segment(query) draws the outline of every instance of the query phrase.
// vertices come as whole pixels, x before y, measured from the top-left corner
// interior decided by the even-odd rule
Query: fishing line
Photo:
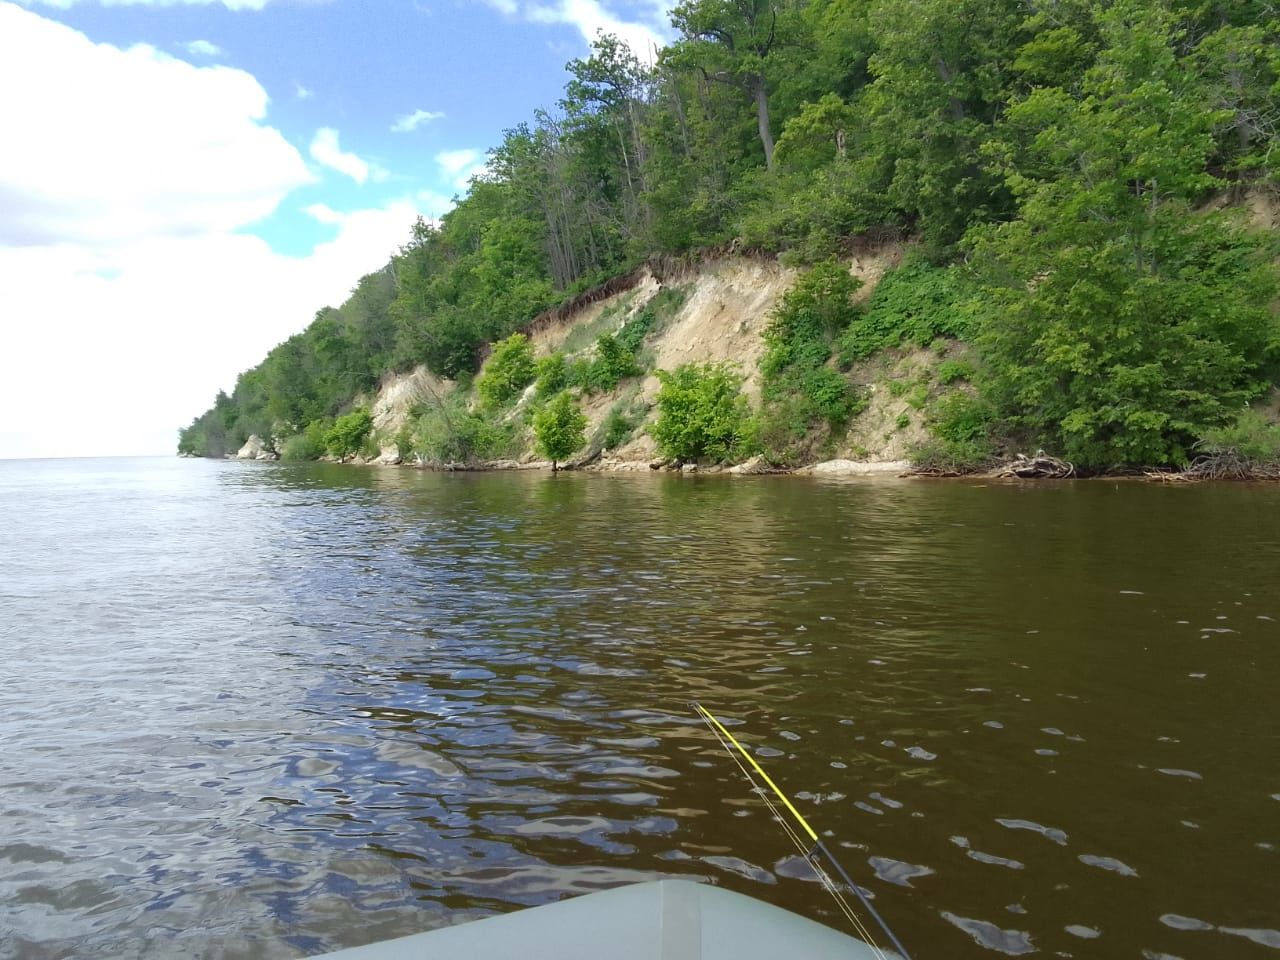
[[[812,849],[806,846],[803,841],[770,798],[766,790],[760,786],[719,732],[712,727],[713,733],[773,816],[826,891],[832,895],[842,913],[862,939],[870,946],[878,960],[888,960],[885,954],[830,876],[814,858]]]
[[[742,745],[725,726],[698,702],[694,701],[690,704],[700,713],[720,744],[731,756],[756,793],[760,795],[789,838],[814,870],[823,886],[831,892],[843,912],[863,938],[879,957],[885,956],[838,889],[835,883],[817,861],[816,854],[821,853],[835,869],[848,887],[852,889],[865,909],[875,920],[904,960],[911,960],[910,956],[887,923],[803,816],[757,761]],[[743,763],[743,758],[769,787],[812,841],[811,845],[806,845],[800,835],[786,819]]]

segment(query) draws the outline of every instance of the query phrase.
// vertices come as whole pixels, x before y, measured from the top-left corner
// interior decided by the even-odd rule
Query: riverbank
[[[1082,474],[1067,462],[1040,454],[1032,456],[1018,455],[995,466],[966,471],[943,471],[920,467],[909,460],[863,461],[836,459],[789,467],[772,465],[757,456],[738,464],[680,463],[663,459],[645,460],[599,457],[586,461],[570,461],[556,466],[562,472],[626,473],[659,473],[707,476],[790,476],[828,478],[853,478],[857,477],[1027,481],[1046,480],[1125,480],[1162,483],[1247,482],[1280,482],[1280,462],[1252,462],[1239,456],[1202,457],[1181,470],[1123,470]],[[343,465],[392,467],[438,472],[552,471],[552,463],[544,459],[504,459],[469,462],[434,462],[390,456],[366,457],[357,456],[341,459],[329,456],[319,458],[320,462]],[[278,461],[279,456],[266,451],[254,456],[228,455],[227,460]]]

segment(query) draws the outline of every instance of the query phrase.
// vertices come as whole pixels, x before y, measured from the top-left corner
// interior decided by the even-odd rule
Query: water
[[[392,469],[140,460],[0,463],[0,957],[302,957],[630,881],[666,876],[702,877],[838,926],[838,913],[688,705],[695,697],[726,719],[813,821],[917,957],[1276,957],[1280,943],[1280,486],[1029,485],[538,474],[438,475]]]

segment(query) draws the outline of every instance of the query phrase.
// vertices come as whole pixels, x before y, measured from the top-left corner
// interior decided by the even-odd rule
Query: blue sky
[[[587,40],[603,27],[647,52],[666,37],[666,0],[93,0],[0,0],[0,122],[7,144],[0,152],[0,334],[0,457],[171,452],[176,431],[274,344],[302,329],[320,307],[340,302],[362,274],[380,266],[408,236],[414,216],[440,217],[508,128],[555,104],[565,83],[564,63],[587,52]],[[111,412],[110,429],[85,429],[86,416]]]

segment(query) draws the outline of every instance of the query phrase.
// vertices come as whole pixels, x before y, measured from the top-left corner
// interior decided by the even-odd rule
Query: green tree
[[[487,405],[500,406],[516,396],[535,379],[537,371],[530,342],[527,336],[521,333],[516,333],[494,344],[492,352],[476,382],[476,390]]]
[[[553,472],[557,470],[557,461],[563,460],[584,444],[586,418],[567,391],[562,391],[540,409],[534,416],[534,430],[540,452],[552,462]]]
[[[682,33],[683,41],[663,53],[675,64],[694,66],[706,80],[729,85],[745,94],[755,109],[758,134],[767,168],[772,169],[774,162],[774,143],[769,104],[771,69],[775,53],[792,29],[795,6],[776,0],[686,0],[671,11],[672,24]]]
[[[356,410],[338,418],[333,425],[324,435],[324,443],[329,453],[342,460],[357,452],[371,432],[373,420],[367,410]]]
[[[980,341],[990,369],[988,391],[1011,423],[1085,468],[1185,462],[1190,445],[1208,428],[1225,422],[1264,386],[1261,371],[1276,347],[1276,323],[1267,306],[1274,290],[1274,271],[1263,259],[1259,243],[1222,214],[1195,213],[1194,202],[1220,182],[1205,170],[1223,114],[1201,99],[1202,88],[1177,52],[1183,35],[1177,21],[1153,4],[1124,0],[1098,16],[1104,47],[1077,96],[1061,88],[1039,88],[1011,108],[1002,136],[986,151],[1021,204],[1018,220],[974,230],[971,240],[990,297]]]

